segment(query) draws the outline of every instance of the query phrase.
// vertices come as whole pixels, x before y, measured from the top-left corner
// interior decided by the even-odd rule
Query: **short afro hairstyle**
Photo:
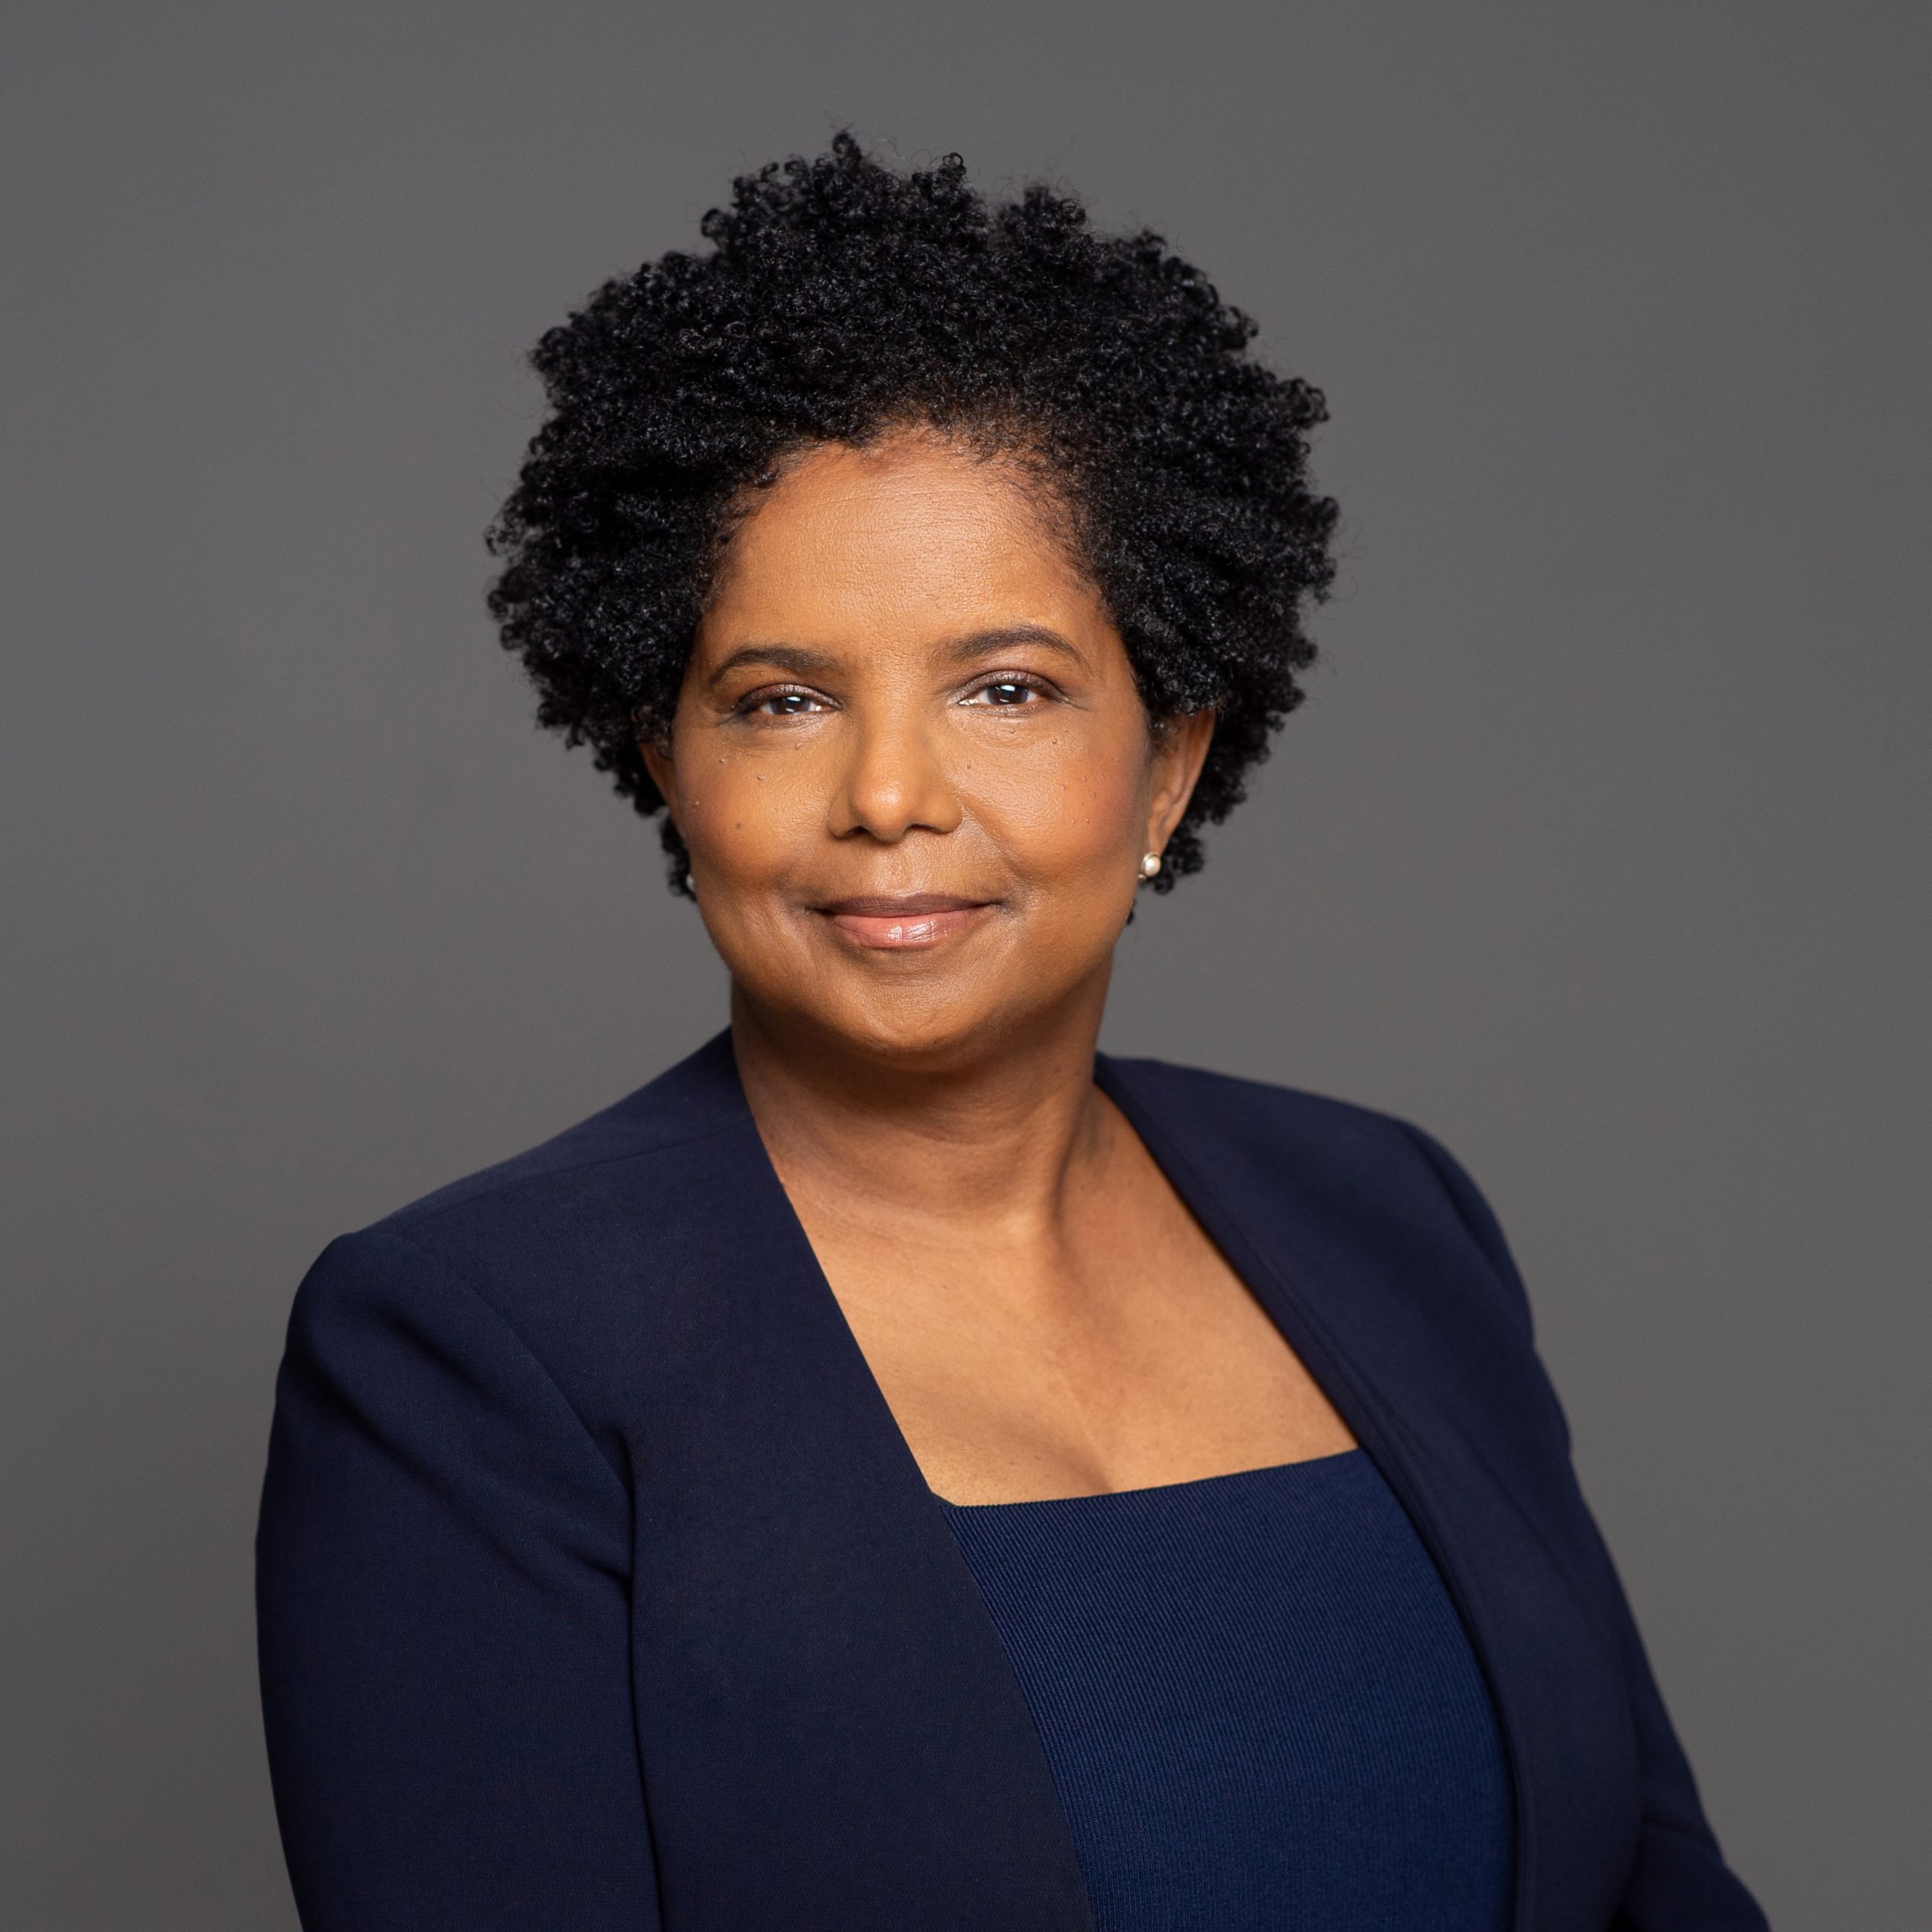
[[[672,252],[606,285],[534,352],[550,408],[489,540],[503,565],[489,608],[538,690],[540,722],[583,744],[643,814],[663,805],[639,749],[667,735],[690,651],[731,531],[757,491],[814,445],[866,445],[898,430],[922,427],[1022,458],[1051,491],[1070,543],[1121,634],[1151,722],[1211,707],[1217,720],[1203,772],[1153,884],[1162,891],[1202,863],[1201,826],[1226,817],[1302,691],[1297,678],[1314,660],[1303,615],[1331,585],[1336,506],[1309,485],[1307,434],[1327,414],[1320,391],[1249,358],[1256,325],[1155,234],[1096,235],[1076,199],[1039,184],[995,205],[973,189],[957,155],[904,174],[881,164],[842,133],[823,157],[774,164],[736,181],[731,204],[703,217],[708,254]],[[663,832],[674,888],[689,893],[688,856],[667,814]]]

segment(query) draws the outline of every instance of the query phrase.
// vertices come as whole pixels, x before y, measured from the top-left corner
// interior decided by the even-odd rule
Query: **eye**
[[[1045,694],[1038,685],[1028,680],[1008,677],[993,680],[977,688],[964,701],[969,704],[983,702],[984,707],[1008,709],[1026,708],[1044,700]]]
[[[817,694],[808,690],[792,688],[770,691],[753,694],[742,700],[736,708],[740,715],[784,718],[805,715],[823,707],[823,702]]]

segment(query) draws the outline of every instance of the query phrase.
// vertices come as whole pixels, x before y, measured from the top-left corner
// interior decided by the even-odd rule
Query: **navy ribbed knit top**
[[[1101,1932],[1503,1932],[1509,1917],[1510,1804],[1491,1700],[1454,1608],[1408,1518],[1367,1454],[1359,1450],[1306,1462],[1137,1491],[1033,1503],[943,1508],[1007,1649],[1044,1746]]]

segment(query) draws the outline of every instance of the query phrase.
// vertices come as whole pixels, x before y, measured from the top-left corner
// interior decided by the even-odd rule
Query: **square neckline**
[[[1239,1484],[1252,1478],[1281,1478],[1290,1472],[1307,1470],[1366,1457],[1366,1452],[1358,1441],[1349,1447],[1316,1455],[1161,1483],[1054,1497],[1002,1500],[978,1503],[961,1503],[946,1497],[928,1484],[928,1494],[946,1510],[967,1512],[1055,1509],[1072,1505],[1108,1503],[1126,1500],[1164,1496],[1176,1492],[1198,1492],[1217,1485]]]

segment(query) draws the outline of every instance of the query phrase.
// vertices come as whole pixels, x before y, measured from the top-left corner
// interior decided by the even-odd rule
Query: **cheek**
[[[695,869],[748,884],[782,877],[795,860],[812,844],[814,832],[824,823],[823,803],[805,746],[775,755],[712,752],[682,769],[696,775],[684,784],[681,800],[681,827]]]
[[[1139,855],[1149,795],[1149,764],[1141,737],[1059,730],[1048,734],[1023,757],[1003,761],[982,780],[981,811],[989,827],[1022,870],[1062,878],[1096,869],[1112,872],[1124,852]]]

